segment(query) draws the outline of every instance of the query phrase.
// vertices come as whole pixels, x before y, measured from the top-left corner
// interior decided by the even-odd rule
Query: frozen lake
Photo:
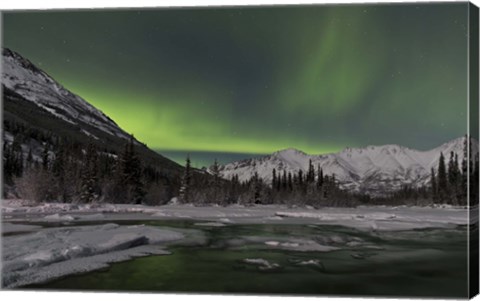
[[[137,208],[133,209],[62,211],[41,209],[4,211],[3,243],[4,269],[2,280],[4,285],[10,288],[111,291],[246,293],[265,294],[314,295],[344,295],[450,297],[463,298],[467,296],[467,241],[466,210],[450,208],[327,208],[323,210],[312,210],[271,207],[248,208],[186,207]]]

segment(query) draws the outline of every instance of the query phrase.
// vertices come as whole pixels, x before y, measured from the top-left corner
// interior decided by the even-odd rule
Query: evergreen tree
[[[182,180],[182,184],[180,190],[180,198],[182,202],[187,203],[190,201],[191,188],[192,180],[191,163],[189,155],[187,155],[186,160],[186,162],[183,176]]]
[[[323,171],[319,164],[317,168],[318,173],[317,180],[317,187],[322,187],[324,178],[323,173]]]
[[[298,172],[298,177],[297,175],[298,183],[297,181],[298,185],[298,188],[303,188],[304,180],[303,171],[300,169]]]
[[[212,201],[216,202],[223,201],[219,199],[221,187],[220,182],[220,171],[217,159],[215,157],[214,163],[212,166],[211,170],[213,178],[212,189],[213,187],[213,194],[211,202]]]
[[[57,149],[54,160],[52,164],[52,172],[55,178],[57,186],[57,189],[61,199],[62,199],[65,203],[68,197],[67,192],[65,185],[65,155],[63,146],[59,144],[57,147]],[[29,161],[28,158],[27,161]]]
[[[287,182],[288,190],[292,191],[293,189],[293,184],[292,175],[290,171],[288,174],[288,178]]]
[[[443,157],[443,153],[440,154],[438,169],[437,187],[438,191],[439,200],[443,202],[446,201],[448,194],[448,187],[447,189],[448,182],[446,169],[444,155]]]
[[[141,162],[135,151],[133,134],[125,146],[124,151],[117,162],[116,175],[117,181],[117,191],[120,193],[119,198],[126,202],[140,204],[144,199],[146,194],[143,181],[143,170]]]
[[[282,188],[283,190],[287,190],[288,186],[287,174],[286,169],[283,170],[282,183]]]
[[[81,185],[80,200],[84,203],[90,203],[94,201],[98,198],[98,190],[99,192],[98,183],[97,171],[98,165],[98,159],[97,161],[98,156],[97,152],[93,144],[89,142],[86,152],[82,169],[81,178]]]
[[[474,164],[474,168],[472,177],[471,182],[471,191],[470,206],[474,206],[479,204],[479,168],[480,170],[479,161],[479,155],[478,151],[475,155]]]
[[[21,176],[23,172],[23,165],[24,161],[22,148],[21,145],[21,138],[20,136],[16,136],[13,140],[12,145],[12,149],[11,149],[13,157],[13,175],[17,177]]]
[[[216,186],[218,186],[220,181],[220,171],[217,159],[215,159],[213,164],[211,170],[213,176],[214,182],[213,184]]]
[[[29,169],[33,168],[34,160],[33,161],[32,149],[30,148],[27,156],[26,163],[26,168]]]
[[[280,174],[280,172],[279,172],[276,177],[276,185],[275,187],[276,191],[280,191],[282,188],[283,183],[282,182],[282,178]]]
[[[435,175],[434,168],[431,168],[431,194],[433,201],[436,201],[437,197],[437,183]]]
[[[141,204],[144,200],[146,194],[143,181],[143,171],[142,164],[135,150],[134,139],[133,141],[133,135],[130,140],[129,146],[130,150],[130,162],[129,166],[130,170],[130,179],[129,183],[131,192],[131,197],[132,201],[136,204]]]
[[[277,169],[273,168],[272,173],[272,189],[276,189],[277,185],[277,181],[276,170]]]
[[[10,184],[12,181],[14,167],[13,166],[13,154],[11,148],[7,142],[6,140],[3,145],[3,175],[5,178],[5,182]]]
[[[312,163],[312,162],[311,158],[309,161],[309,165],[306,178],[306,182],[309,183],[313,183],[315,179],[315,170]]]
[[[48,170],[49,166],[49,149],[47,144],[45,142],[45,145],[42,154],[42,166],[43,170]]]
[[[55,157],[52,164],[52,171],[55,176],[59,178],[63,177],[64,173],[64,159],[65,161],[64,155],[64,151],[62,147],[59,147],[55,154]],[[87,149],[90,149],[92,146],[89,145]]]
[[[260,204],[262,203],[261,196],[262,185],[261,180],[257,172],[255,172],[251,181],[251,187],[253,190],[253,202],[256,204]]]
[[[468,141],[468,135],[465,135],[464,139],[463,152],[463,157],[461,167],[461,183],[462,199],[466,199],[467,198],[468,184],[468,148],[469,150]]]
[[[462,204],[466,201],[464,197],[463,196],[462,185],[462,181],[463,181],[461,172],[458,159],[458,156],[455,152],[454,158],[454,162],[453,166],[454,174],[453,182],[452,184],[453,190],[452,190],[455,196],[455,198],[458,204]]]
[[[449,189],[452,193],[456,191],[456,187],[458,178],[460,174],[459,175],[458,164],[458,159],[453,151],[450,154],[450,159],[448,165],[448,181]]]

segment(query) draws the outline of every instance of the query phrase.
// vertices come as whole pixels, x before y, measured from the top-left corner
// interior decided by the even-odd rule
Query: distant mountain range
[[[367,193],[371,195],[380,195],[400,189],[403,185],[408,184],[418,187],[429,183],[430,179],[431,168],[437,169],[440,156],[440,152],[444,154],[447,164],[452,151],[458,155],[459,165],[463,159],[464,136],[427,151],[421,151],[397,145],[369,146],[362,148],[346,148],[340,152],[322,155],[310,155],[293,148],[282,150],[266,156],[239,161],[220,166],[220,173],[222,177],[229,179],[234,175],[238,175],[240,181],[248,180],[257,172],[262,179],[268,182],[272,181],[272,169],[276,169],[277,174],[282,174],[283,171],[296,173],[300,170],[307,172],[310,159],[316,170],[319,165],[327,176],[334,174],[341,187],[350,191]],[[478,152],[478,143],[472,143],[472,152]]]
[[[118,153],[122,152],[129,136],[126,132],[117,125],[112,119],[80,97],[67,90],[50,76],[21,55],[7,48],[2,48],[2,83],[4,104],[3,113],[4,122],[13,121],[25,124],[35,129],[54,134],[59,137],[65,137],[72,141],[83,143],[91,142],[108,151]],[[179,173],[183,170],[183,167],[151,150],[142,143],[136,140],[137,149],[143,161],[162,169],[166,174]],[[25,149],[33,149],[34,155],[40,156],[42,149],[42,141],[24,141],[30,146]],[[3,138],[8,141],[14,139],[10,132],[4,131]]]

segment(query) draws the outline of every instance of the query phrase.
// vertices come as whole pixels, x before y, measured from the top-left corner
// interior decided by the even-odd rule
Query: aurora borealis
[[[311,153],[322,153],[371,144],[398,144],[421,149],[431,148],[466,133],[467,89],[468,3],[428,4],[328,5],[304,6],[128,10],[37,11],[3,13],[3,45],[25,56],[73,92],[79,95],[107,114],[123,128],[154,149],[171,153],[202,152],[261,154],[292,147]]]

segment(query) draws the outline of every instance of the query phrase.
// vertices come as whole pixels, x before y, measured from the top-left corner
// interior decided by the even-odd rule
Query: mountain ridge
[[[120,128],[111,118],[79,96],[70,91],[22,55],[8,48],[2,48],[2,82],[4,106],[3,114],[4,122],[19,122],[39,130],[86,144],[90,142],[103,149],[108,149],[114,153],[121,153],[130,136],[127,132]],[[133,138],[137,146],[137,150],[145,163],[159,167],[167,174],[171,173],[178,174],[182,171],[183,167],[150,149],[143,143]],[[3,133],[4,139],[10,134],[4,129]],[[39,147],[36,152],[42,152]]]
[[[447,162],[452,151],[457,155],[460,163],[463,159],[464,137],[459,137],[432,149],[423,151],[395,144],[379,145],[372,145],[357,148],[347,147],[337,153],[310,155],[300,150],[292,148],[283,149],[261,157],[238,161],[219,166],[221,176],[228,179],[237,174],[240,181],[246,181],[256,172],[264,181],[271,182],[273,168],[279,174],[286,172],[296,173],[300,170],[307,172],[310,160],[316,169],[318,165],[326,175],[334,174],[341,187],[350,191],[366,193],[373,195],[382,195],[399,189],[406,184],[418,187],[428,184],[430,180],[431,168],[437,169],[440,152],[444,155]],[[472,152],[478,152],[478,143],[472,143]]]

